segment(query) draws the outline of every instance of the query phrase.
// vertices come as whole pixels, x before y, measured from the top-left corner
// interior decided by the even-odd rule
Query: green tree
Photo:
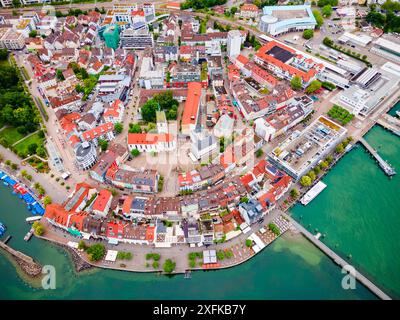
[[[303,38],[309,40],[307,39],[311,39],[314,35],[314,31],[311,29],[307,29],[303,31]]]
[[[164,262],[163,267],[164,272],[168,273],[172,273],[175,269],[176,265],[176,263],[170,259],[168,259]]]
[[[310,94],[320,89],[322,85],[322,83],[321,82],[317,80],[313,80],[310,84],[306,89],[306,93]]]
[[[9,56],[8,50],[4,48],[3,48],[1,49],[0,50],[0,60],[4,61],[8,59],[8,54]]]
[[[134,157],[136,157],[140,155],[140,151],[137,149],[132,149],[131,151],[131,155]]]
[[[86,251],[88,255],[89,260],[95,262],[100,260],[104,257],[106,249],[105,248],[103,244],[94,244],[89,247],[88,247]]]
[[[317,25],[316,27],[319,28],[323,25],[324,21],[324,20],[319,10],[315,9],[312,11],[315,19],[316,19]]]
[[[330,17],[332,13],[333,9],[332,11],[332,6],[328,4],[326,5],[322,8],[322,13],[324,17]]]
[[[100,147],[102,151],[106,151],[108,147],[108,141],[103,139],[99,139],[98,142]]]
[[[129,124],[129,128],[128,132],[131,133],[142,133],[142,130],[140,125],[139,124],[135,124],[131,123]]]
[[[63,73],[64,72],[60,69],[57,69],[56,74],[56,78],[61,81],[65,80]]]
[[[28,149],[29,154],[32,154],[30,155],[36,154],[36,149],[37,151],[38,145],[35,143],[31,143],[33,144],[29,144],[27,149]]]
[[[302,176],[300,180],[300,184],[305,187],[307,187],[311,185],[312,184],[312,180],[311,179],[308,175],[303,175],[305,176]]]
[[[291,79],[290,83],[293,90],[300,90],[302,87],[302,81],[300,77],[299,76],[295,76]]]
[[[291,197],[295,199],[299,196],[299,191],[295,188],[293,188],[290,192]]]
[[[253,242],[251,241],[253,240],[247,239],[246,238],[245,245],[250,248],[251,246],[252,248]]]
[[[326,161],[322,161],[320,164],[320,165],[322,169],[326,169],[328,167],[328,163]]]
[[[37,36],[37,31],[35,30],[33,30],[29,32],[29,37],[34,38]]]
[[[115,122],[114,129],[117,134],[120,134],[123,130],[123,125],[119,122],[117,122],[116,124]]]
[[[78,244],[78,249],[82,250],[86,250],[87,247],[85,242],[82,240],[80,240]]]
[[[312,181],[314,181],[316,178],[316,173],[312,170],[310,170],[307,175],[309,176]]]
[[[344,148],[342,143],[341,143],[337,145],[335,149],[336,152],[338,153],[342,153],[344,152]]]
[[[45,207],[53,202],[52,201],[52,200],[50,196],[46,195],[43,199],[43,203]]]

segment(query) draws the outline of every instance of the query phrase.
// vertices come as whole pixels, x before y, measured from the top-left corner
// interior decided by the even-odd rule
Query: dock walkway
[[[381,125],[381,126],[395,134],[395,135],[400,136],[400,119],[394,117],[388,114],[384,114],[381,118],[377,120],[377,124]]]
[[[384,171],[386,175],[391,176],[395,175],[396,173],[393,167],[384,160],[381,157],[378,153],[364,138],[360,138],[359,141],[368,151],[374,158],[378,161],[379,165]]]
[[[319,240],[306,229],[291,217],[285,214],[282,214],[287,218],[288,218],[292,225],[306,237],[310,241],[329,257],[337,264],[343,268],[345,266],[350,264],[343,259],[327,246]],[[365,286],[379,298],[385,300],[390,300],[392,299],[379,288],[368,279],[360,273],[361,272],[356,271],[355,278],[361,283]]]

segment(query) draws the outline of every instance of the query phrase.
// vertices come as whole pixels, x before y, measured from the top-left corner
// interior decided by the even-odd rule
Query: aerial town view
[[[174,1],[62,0],[0,0],[0,260],[1,300],[90,300],[248,299],[261,300],[394,300],[400,299],[400,194],[400,0],[180,0]]]

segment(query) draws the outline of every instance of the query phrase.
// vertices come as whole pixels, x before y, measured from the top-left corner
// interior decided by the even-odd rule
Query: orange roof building
[[[93,204],[93,205],[92,209],[95,214],[99,216],[106,217],[110,208],[112,199],[112,194],[109,190],[103,189],[99,192],[99,193]]]
[[[261,66],[277,75],[279,77],[291,80],[295,75],[301,78],[304,86],[314,79],[318,72],[322,71],[325,65],[314,62],[312,59],[303,57],[302,55],[298,55],[295,50],[284,45],[276,41],[270,41],[259,49],[256,54],[254,61]],[[295,67],[301,65],[302,69]]]
[[[202,92],[202,87],[201,83],[196,82],[192,82],[188,84],[188,90],[187,99],[185,103],[182,119],[182,133],[189,135],[192,130],[194,130],[195,126],[196,126],[199,109],[201,96]]]
[[[106,123],[102,124],[90,130],[83,132],[82,136],[84,141],[91,141],[97,138],[100,138],[106,136],[112,135],[114,129],[114,125],[111,121]],[[108,137],[107,141],[108,140],[111,140],[112,137]]]
[[[170,151],[176,149],[176,142],[175,138],[172,134],[166,133],[129,133],[127,139],[128,147],[131,152],[134,148],[142,152],[153,152]]]

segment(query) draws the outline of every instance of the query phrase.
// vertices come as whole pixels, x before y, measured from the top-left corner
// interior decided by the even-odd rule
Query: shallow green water
[[[98,269],[77,275],[73,270],[71,262],[64,251],[46,242],[33,238],[28,244],[22,240],[29,227],[24,221],[29,214],[20,200],[11,194],[9,189],[0,184],[0,220],[8,226],[8,231],[13,237],[9,244],[14,248],[30,255],[43,264],[55,265],[57,290],[32,289],[21,280],[9,260],[0,253],[0,282],[2,286],[0,293],[0,299],[226,299],[376,299],[362,284],[357,284],[356,290],[342,290],[341,285],[342,275],[340,269],[328,258],[301,236],[286,235],[276,241],[253,259],[237,267],[225,270],[192,273],[192,279],[186,279],[181,275],[170,278],[151,274],[142,274]]]
[[[389,179],[365,150],[362,146],[356,147],[339,162],[336,166],[323,180],[328,186],[320,195],[307,206],[297,205],[292,211],[294,217],[313,233],[320,232],[327,235],[322,240],[344,258],[351,254],[350,262],[362,271],[391,295],[395,297],[400,297],[400,257],[398,253],[400,249],[400,199],[399,195],[400,187],[400,138],[390,133],[379,126],[375,126],[365,137],[372,146],[377,149],[381,156],[395,167],[398,173],[394,178]]]

